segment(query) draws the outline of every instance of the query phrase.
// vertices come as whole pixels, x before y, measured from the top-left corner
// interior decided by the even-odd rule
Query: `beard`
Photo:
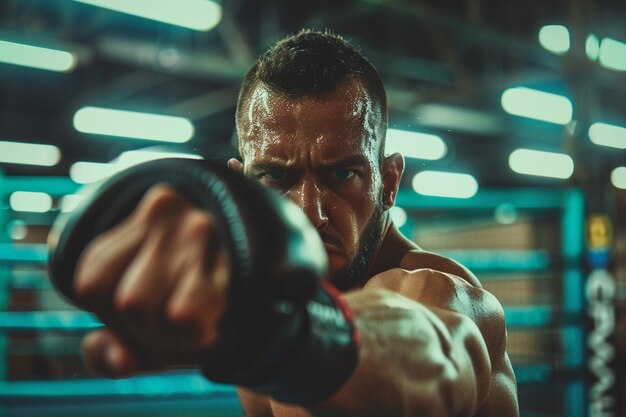
[[[379,246],[382,239],[381,232],[384,212],[381,194],[381,200],[376,206],[359,240],[355,254],[347,264],[328,279],[341,291],[344,292],[357,287],[365,280],[365,274],[371,263],[374,255]]]

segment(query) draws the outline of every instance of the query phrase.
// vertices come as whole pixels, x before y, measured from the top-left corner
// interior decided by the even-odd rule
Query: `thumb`
[[[111,330],[107,328],[101,328],[87,335],[83,341],[83,353],[84,361],[88,369],[97,374],[109,377],[124,377],[140,371],[139,362],[136,356],[126,344]]]

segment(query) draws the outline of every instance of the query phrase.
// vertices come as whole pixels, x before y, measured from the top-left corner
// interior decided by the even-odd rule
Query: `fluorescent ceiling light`
[[[51,196],[45,193],[37,192],[30,192],[18,191],[11,194],[10,199],[10,206],[15,211],[29,212],[44,213],[48,211],[52,208],[52,200]]]
[[[600,46],[599,45],[599,40],[595,35],[591,34],[587,38],[585,48],[587,57],[591,60],[594,61],[598,59]]]
[[[567,98],[563,96],[523,87],[514,87],[504,91],[501,98],[501,103],[504,110],[511,114],[544,121],[564,125],[568,123],[572,120],[573,107],[571,101]]]
[[[619,126],[602,123],[594,123],[589,127],[588,134],[591,141],[598,145],[622,149],[626,149],[626,128]]]
[[[73,119],[74,127],[80,132],[157,141],[180,143],[189,141],[194,136],[194,126],[189,120],[179,117],[160,115],[103,108],[93,107],[84,107],[76,112]]]
[[[85,197],[85,195],[79,194],[69,194],[62,197],[60,201],[60,210],[63,212],[70,212],[74,210],[80,203]]]
[[[70,168],[70,178],[75,182],[81,184],[87,184],[99,181],[107,178],[122,170],[146,162],[166,158],[177,158],[204,159],[200,156],[195,154],[180,152],[172,152],[153,150],[138,150],[125,152],[109,163],[101,163],[82,161],[74,163]]]
[[[46,70],[58,72],[68,72],[74,69],[76,65],[76,57],[70,52],[5,41],[0,41],[0,61],[9,64]]]
[[[408,217],[406,211],[402,208],[397,206],[393,206],[389,211],[391,217],[395,225],[400,228],[406,224]]]
[[[626,189],[626,167],[618,167],[613,170],[611,174],[611,181],[613,185],[617,188],[624,189]]]
[[[216,27],[222,19],[222,9],[221,5],[209,0],[178,0],[174,1],[170,0],[74,0],[78,2],[95,6],[152,20],[200,31],[208,31]]]
[[[476,194],[478,190],[478,184],[476,180],[473,176],[467,174],[432,171],[423,171],[418,173],[413,177],[412,184],[413,188],[417,193],[430,196],[457,198],[470,198]]]
[[[28,236],[28,226],[24,221],[20,220],[11,220],[7,225],[7,230],[9,235],[12,240],[22,240]]]
[[[561,25],[547,25],[540,29],[538,36],[540,44],[546,49],[552,52],[560,55],[566,53],[570,48],[570,38],[568,29]]]
[[[203,159],[202,156],[190,153],[161,151],[155,150],[136,150],[124,152],[112,162],[116,164],[116,169],[120,170],[149,161],[167,158],[178,158],[199,159]]]
[[[0,141],[0,162],[5,163],[20,164],[42,166],[54,166],[60,161],[61,153],[58,147],[50,145],[4,141]]]
[[[605,38],[601,41],[599,55],[599,60],[600,64],[607,68],[618,71],[626,71],[626,44],[609,38]]]
[[[443,158],[447,151],[446,145],[440,137],[435,135],[394,129],[388,129],[386,141],[385,152],[387,154],[398,152],[407,157],[428,160],[435,160]]]
[[[517,149],[509,155],[509,164],[512,170],[518,173],[522,174],[547,177],[563,179],[567,179],[573,174],[574,168],[574,163],[571,157],[565,154],[559,153],[541,151],[526,149]]]
[[[490,113],[468,108],[439,104],[423,104],[416,107],[415,112],[417,116],[419,126],[424,126],[464,132],[487,134],[500,133],[503,128],[501,120]]]
[[[513,204],[509,203],[502,203],[495,208],[494,215],[495,221],[501,224],[506,225],[512,224],[518,220],[519,216],[517,209]]]
[[[116,167],[114,164],[89,162],[80,161],[73,164],[70,168],[70,178],[75,182],[81,184],[87,184],[99,181],[113,175],[116,171]]]

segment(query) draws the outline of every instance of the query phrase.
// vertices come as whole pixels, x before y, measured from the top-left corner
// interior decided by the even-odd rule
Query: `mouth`
[[[326,250],[329,254],[334,253],[339,254],[341,251],[340,247],[332,243],[324,242],[324,246]]]
[[[324,231],[323,230],[320,234],[321,239],[328,254],[334,253],[338,253],[342,252],[342,241],[339,237],[330,234]]]

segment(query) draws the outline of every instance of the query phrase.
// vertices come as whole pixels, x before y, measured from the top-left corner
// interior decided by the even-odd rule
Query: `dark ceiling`
[[[626,73],[608,70],[585,58],[584,44],[587,33],[626,41],[626,6],[623,0],[596,1],[432,0],[346,0],[303,2],[292,1],[224,0],[224,19],[213,32],[196,32],[65,0],[0,0],[1,38],[36,41],[53,45],[65,45],[79,52],[80,66],[71,73],[57,73],[0,64],[0,139],[55,144],[64,152],[61,164],[50,168],[10,165],[1,166],[7,175],[68,175],[69,166],[77,160],[107,162],[123,151],[155,144],[150,142],[85,135],[74,130],[71,119],[78,108],[91,105],[178,115],[190,118],[196,127],[196,137],[186,145],[208,156],[225,157],[234,154],[234,108],[240,80],[254,58],[276,40],[303,27],[330,28],[358,44],[380,70],[388,89],[391,127],[414,129],[440,134],[449,146],[449,153],[442,161],[409,161],[407,178],[423,167],[472,173],[482,187],[586,185],[606,180],[611,168],[626,164],[626,151],[593,146],[587,136],[587,126],[596,120],[626,125]],[[511,116],[502,111],[499,97],[505,88],[518,85],[534,86],[569,96],[574,102],[574,122],[565,127]],[[568,181],[521,176],[509,170],[507,159],[511,151],[519,147],[568,152],[576,162],[575,175]],[[560,57],[543,49],[536,40],[539,28],[547,24],[563,24],[571,29],[572,51]],[[472,111],[469,117],[482,123],[466,123],[453,117],[443,123],[430,116],[442,105]]]

